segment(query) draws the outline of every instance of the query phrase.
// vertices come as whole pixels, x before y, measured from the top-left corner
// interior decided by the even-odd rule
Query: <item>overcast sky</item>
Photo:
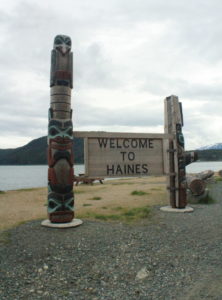
[[[8,0],[0,3],[0,67],[0,121],[1,127],[0,148],[12,148],[24,145],[33,139],[47,134],[49,99],[49,83],[50,55],[55,35],[64,34],[71,36],[74,56],[74,86],[72,98],[74,130],[92,130],[161,133],[163,129],[164,118],[163,114],[164,98],[172,94],[177,95],[183,104],[185,145],[187,150],[222,141],[222,0],[216,0],[77,0],[32,0],[26,1]]]

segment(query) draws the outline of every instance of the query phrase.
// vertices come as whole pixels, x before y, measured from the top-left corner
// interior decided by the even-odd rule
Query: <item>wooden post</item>
[[[66,223],[71,222],[74,216],[74,202],[73,183],[74,179],[73,164],[73,129],[72,120],[71,97],[71,90],[73,86],[73,67],[71,47],[71,40],[68,36],[62,35],[57,35],[54,40],[54,46],[51,55],[51,74],[50,78],[51,96],[51,102],[49,112],[48,137],[48,212],[49,220],[53,223]]]
[[[169,140],[168,144],[169,148],[167,149],[168,153],[168,169],[169,171],[167,180],[169,192],[170,204],[172,208],[185,208],[187,204],[186,195],[186,180],[185,163],[184,140],[182,130],[183,123],[182,104],[178,100],[177,96],[172,95],[172,96],[165,98],[165,133],[171,134],[175,135],[174,136],[173,140]]]
[[[167,140],[166,140],[164,144],[164,149],[166,157],[165,163],[166,167],[167,181],[168,196],[168,200],[172,208],[176,208],[176,204],[175,183],[175,174],[174,153],[174,140],[175,139],[171,138]],[[170,100],[170,97],[169,97],[165,99],[164,104],[164,123],[165,121],[164,128],[164,133],[167,134],[172,134],[173,130],[172,129],[172,107],[171,109],[172,104]]]

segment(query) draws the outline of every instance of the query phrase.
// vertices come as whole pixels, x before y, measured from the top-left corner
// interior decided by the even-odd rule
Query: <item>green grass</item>
[[[214,204],[216,201],[209,195],[207,195],[207,196],[199,200],[199,203],[202,204]]]
[[[161,191],[163,189],[161,188],[152,188],[149,190],[154,191]]]
[[[10,243],[11,233],[7,231],[2,231],[4,232],[0,233],[0,244],[6,244]]]
[[[101,200],[103,198],[96,196],[95,197],[88,199],[91,200]]]
[[[21,189],[15,190],[18,192],[28,192],[38,190],[42,188],[24,188],[26,189]]]
[[[108,209],[108,208],[104,206],[104,207],[101,208],[103,209]]]
[[[114,207],[113,210],[118,211],[123,209],[123,207],[119,206],[118,207]]]
[[[74,193],[77,194],[81,194],[86,192],[82,190],[75,190],[74,188]]]
[[[147,206],[143,207],[139,207],[130,209],[127,209],[121,208],[121,212],[118,214],[100,214],[92,212],[87,212],[86,214],[79,216],[82,218],[86,218],[99,220],[106,221],[119,221],[123,222],[128,223],[136,221],[143,219],[145,219],[149,217],[151,212],[151,208]]]
[[[146,192],[139,190],[141,191],[135,190],[131,192],[131,195],[141,196],[151,194]]]
[[[109,214],[110,215],[95,214],[95,219],[106,221],[110,220],[114,221],[112,220],[120,220],[120,216],[119,215]]]
[[[216,182],[218,182],[222,181],[222,177],[215,177]]]
[[[85,206],[83,207],[92,206],[92,204],[91,204],[86,203],[82,205]]]
[[[146,218],[149,216],[150,212],[150,207],[146,206],[144,207],[139,207],[130,209],[124,212],[124,216],[128,217],[129,218],[137,218],[141,219]]]
[[[3,194],[7,193],[4,191],[0,191],[0,195]]]

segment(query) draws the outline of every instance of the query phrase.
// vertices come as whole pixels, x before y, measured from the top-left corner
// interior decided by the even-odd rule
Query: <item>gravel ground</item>
[[[45,228],[40,226],[40,221],[33,221],[19,226],[1,234],[0,245],[0,300],[33,299],[67,299],[86,300],[139,299],[144,300],[155,299],[174,300],[222,299],[222,224],[221,194],[222,188],[222,183],[216,183],[212,192],[218,201],[210,205],[193,205],[195,212],[184,214],[168,213],[160,211],[159,207],[155,207],[152,218],[140,224],[129,225],[116,223],[85,221],[79,228],[62,230]]]

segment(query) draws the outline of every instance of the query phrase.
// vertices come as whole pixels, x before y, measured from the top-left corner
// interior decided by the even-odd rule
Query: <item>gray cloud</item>
[[[156,107],[155,108],[151,107],[148,109],[144,110],[143,106],[138,106],[135,110],[135,107],[125,107],[124,109],[120,110],[114,108],[112,109],[108,109],[104,108],[96,107],[92,105],[81,105],[77,108],[76,117],[78,126],[84,126],[84,124],[95,126],[94,125],[108,126],[112,125],[119,126],[141,126],[145,127],[154,126],[159,126],[163,125],[163,112]]]
[[[73,98],[76,126],[114,126],[157,127],[163,125],[163,99],[170,94],[176,94],[184,104],[185,126],[186,138],[191,149],[195,143],[195,135],[198,143],[219,142],[219,133],[209,133],[209,113],[214,119],[214,126],[221,131],[219,121],[221,109],[222,82],[221,59],[222,48],[221,35],[222,31],[221,18],[222,1],[216,0],[177,1],[147,0],[134,1],[130,0],[113,0],[106,2],[101,0],[89,1],[66,0],[62,6],[59,0],[41,2],[37,1],[17,1],[8,8],[6,3],[0,5],[0,40],[1,44],[0,51],[1,74],[0,79],[0,121],[5,137],[10,139],[10,134],[25,137],[36,138],[47,131],[47,111],[49,104],[49,82],[50,54],[55,34],[62,33],[70,35],[73,42],[75,79]],[[109,95],[114,95],[114,90],[120,99],[113,99],[113,108]],[[1,140],[1,148],[7,145],[7,138]],[[159,103],[154,105],[154,99],[159,99]],[[116,106],[118,101],[122,108]],[[194,108],[189,104],[193,102]]]

